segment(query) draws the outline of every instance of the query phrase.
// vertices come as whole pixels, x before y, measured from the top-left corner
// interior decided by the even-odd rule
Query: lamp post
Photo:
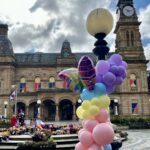
[[[107,43],[104,39],[108,33],[112,30],[113,24],[113,18],[110,12],[107,10],[103,8],[99,8],[94,10],[88,15],[86,24],[87,28],[87,30],[89,33],[90,34],[96,38],[97,40],[94,45],[96,47],[93,49],[93,53],[98,57],[98,60],[105,60],[107,55],[109,51],[109,48],[107,47]],[[119,140],[117,141],[113,141],[111,144],[113,149],[117,150],[122,146],[122,142]]]
[[[114,114],[117,115],[118,115],[118,99],[114,99]]]
[[[17,86],[16,85],[12,85],[11,87],[13,91],[12,95],[13,93],[12,97],[13,95],[13,99],[15,102],[15,114],[17,117]]]
[[[4,118],[7,118],[7,109],[8,101],[4,101]]]
[[[41,116],[40,111],[41,100],[37,100],[37,111],[38,115],[37,113],[37,118],[40,118],[40,114]]]
[[[82,102],[82,100],[80,99],[78,99],[78,103],[81,104]]]
[[[96,47],[93,49],[93,53],[97,56],[98,56],[98,60],[105,60],[107,53],[108,55],[109,49],[107,46],[107,42],[104,39],[107,34],[112,30],[113,24],[113,18],[110,12],[107,10],[103,8],[99,8],[94,10],[92,10],[87,19],[86,26],[87,26],[87,30],[89,33],[90,34],[96,38],[97,40],[94,45]]]

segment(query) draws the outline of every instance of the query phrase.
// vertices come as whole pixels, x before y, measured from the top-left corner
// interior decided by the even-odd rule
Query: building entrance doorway
[[[66,99],[65,99],[61,101],[59,105],[59,112],[60,120],[72,120],[73,118],[73,106],[71,101]]]

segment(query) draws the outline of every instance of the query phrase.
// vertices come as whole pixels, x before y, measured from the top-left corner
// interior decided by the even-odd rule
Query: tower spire
[[[121,5],[122,3],[123,5],[126,4],[133,5],[133,3],[134,5],[133,0],[119,0],[117,6]]]

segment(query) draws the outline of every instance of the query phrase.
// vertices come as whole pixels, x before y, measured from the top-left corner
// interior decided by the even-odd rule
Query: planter
[[[43,143],[40,142],[36,143],[34,142],[32,143],[20,144],[17,149],[18,150],[55,150],[56,149],[56,145],[51,143],[45,143],[41,142]]]

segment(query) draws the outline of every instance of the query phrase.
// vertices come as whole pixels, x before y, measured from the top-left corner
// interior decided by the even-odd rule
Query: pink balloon
[[[81,132],[86,131],[87,131],[87,130],[83,128],[79,130],[78,133],[78,138],[79,136],[81,133]]]
[[[112,127],[107,123],[102,123],[98,125],[93,129],[93,131],[92,136],[93,134],[93,139],[95,140],[96,144],[103,145],[109,144],[113,141],[114,137],[114,132]]]
[[[92,132],[94,127],[97,125],[98,125],[98,121],[96,120],[86,120],[84,124],[84,128],[89,131]]]
[[[103,123],[107,122],[108,118],[109,118],[109,114],[107,110],[103,109],[101,109],[99,113],[96,117],[97,118],[95,119],[101,123]]]
[[[94,144],[87,149],[89,150],[103,150],[103,147],[100,146],[96,144]]]
[[[76,150],[89,150],[80,142],[76,144],[75,149]]]
[[[92,133],[88,131],[84,131],[80,133],[79,137],[79,141],[86,147],[88,147],[92,145],[94,141],[93,142]]]

